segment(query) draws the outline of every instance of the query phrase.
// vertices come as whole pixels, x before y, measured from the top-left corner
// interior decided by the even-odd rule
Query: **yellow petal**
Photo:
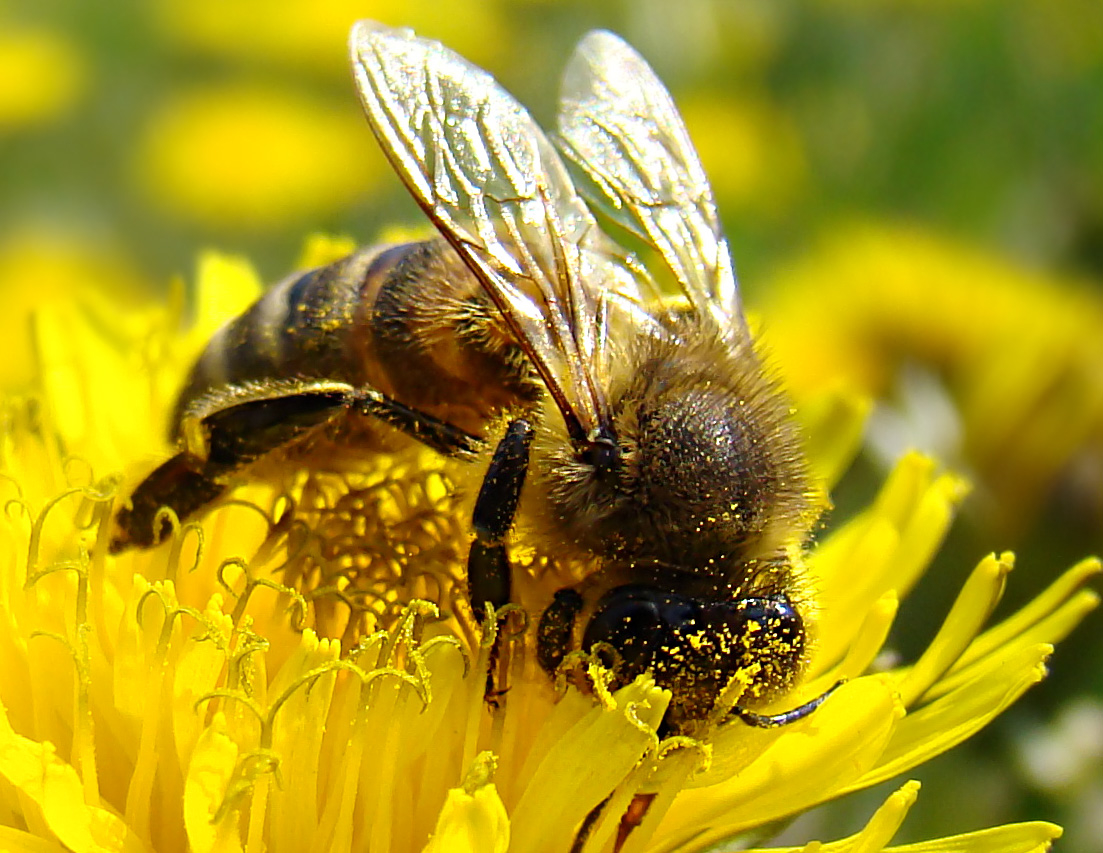
[[[1098,598],[1094,591],[1083,589],[1084,585],[1103,572],[1103,562],[1093,557],[1081,561],[1062,574],[1043,592],[1014,614],[980,636],[961,657],[954,669],[954,673],[1016,640],[1055,643],[1078,621],[1077,617],[1093,607]],[[1068,607],[1070,611],[1065,618],[1052,622],[1054,614]]]
[[[204,613],[203,632],[190,636],[185,642],[175,666],[173,685],[173,734],[180,765],[186,766],[204,727],[203,712],[196,709],[200,699],[219,687],[219,681],[227,662],[226,650],[230,647],[232,625],[229,617],[222,612],[223,596],[217,595],[212,597]]]
[[[761,849],[752,850],[747,853],[881,853],[1001,853],[1042,853],[1049,850],[1052,841],[1060,837],[1061,829],[1055,825],[1042,822],[1015,824],[902,846],[885,847],[899,827],[916,798],[919,787],[918,782],[909,782],[890,796],[861,832],[849,838],[823,844],[812,842],[802,847]],[[692,847],[678,853],[699,849]]]
[[[908,713],[895,729],[891,739],[876,766],[860,779],[845,787],[845,791],[857,790],[894,777],[943,752],[972,735],[1013,702],[1028,688],[1042,679],[1045,673],[1044,662],[1053,647],[1040,645],[1028,647],[1013,647],[989,660],[983,670],[967,683],[927,705]]]
[[[890,796],[876,812],[861,832],[845,843],[839,845],[839,853],[879,853],[892,838],[902,824],[918,795],[920,784],[911,780]]]
[[[729,839],[742,831],[806,809],[826,799],[877,764],[888,742],[900,710],[888,680],[869,676],[844,685],[814,714],[781,730],[782,734],[738,775],[712,786],[685,791],[672,805],[654,838],[659,849],[677,850],[691,841],[700,846]],[[716,762],[706,775],[710,778],[717,769]],[[736,731],[744,726],[733,722]],[[718,743],[717,756],[723,751]]]
[[[304,270],[311,269],[332,263],[354,252],[359,245],[353,238],[346,236],[336,236],[324,234],[312,234],[307,237],[295,267]]]
[[[0,826],[0,849],[10,853],[67,853],[66,848],[57,842],[46,839],[28,832],[24,832],[10,827]]]
[[[1003,826],[946,838],[888,848],[885,853],[1043,853],[1050,850],[1052,842],[1062,835],[1061,827],[1043,822],[1031,822]]]
[[[657,741],[654,731],[665,712],[669,695],[643,676],[614,694],[616,704],[612,707],[593,707],[548,750],[532,774],[519,801],[511,811],[515,849],[530,851],[540,850],[545,839],[553,838],[567,826],[576,826],[593,807],[608,795]],[[601,761],[593,760],[599,754]]]
[[[257,299],[263,290],[263,286],[251,264],[245,258],[208,251],[201,254],[198,263],[195,303],[199,311],[188,337],[201,347],[228,320],[241,314]]]
[[[866,613],[860,629],[851,644],[846,657],[832,674],[833,679],[851,680],[858,677],[869,669],[884,646],[899,607],[899,602],[894,592],[890,592],[881,597]],[[811,669],[811,674],[817,675],[823,671],[814,665]]]
[[[808,559],[814,578],[824,579],[820,584],[821,597],[816,626],[817,657],[826,661],[835,661],[844,655],[853,642],[861,623],[853,617],[855,613],[864,613],[871,603],[880,600],[891,588],[891,571],[899,544],[899,533],[887,519],[873,517],[861,517],[829,536]],[[843,578],[851,578],[849,583],[842,583]]]
[[[899,596],[904,595],[926,567],[949,527],[954,510],[966,492],[962,479],[948,475],[937,475],[932,461],[914,452],[902,458],[886,482],[872,507],[828,537],[809,557],[809,564],[820,592],[820,607],[817,630],[820,646],[819,654],[829,661],[842,657],[861,624],[854,614],[864,614],[885,592],[894,591]]]
[[[470,771],[463,787],[449,790],[431,839],[424,849],[424,853],[504,853],[510,845],[510,821],[495,785],[489,780],[490,774],[486,767],[492,760],[487,753],[476,758],[476,766]]]
[[[190,848],[197,853],[229,853],[243,849],[237,831],[237,813],[235,809],[223,809],[223,803],[234,775],[238,752],[237,744],[226,734],[225,718],[218,713],[197,743],[187,770],[184,792],[184,819]],[[216,814],[221,818],[215,823]]]
[[[910,707],[957,661],[978,633],[1002,595],[1007,575],[1013,564],[1013,556],[1005,553],[997,559],[994,555],[982,560],[965,584],[939,631],[917,663],[909,669],[897,684],[904,707]]]
[[[817,853],[881,853],[902,824],[918,795],[920,784],[915,781],[910,781],[889,796],[860,832],[848,838],[821,845],[815,842],[800,848],[748,851],[748,853],[801,853],[805,851]]]
[[[270,833],[284,850],[308,849],[318,825],[318,805],[315,793],[318,789],[323,747],[324,723],[330,711],[336,673],[330,673],[298,689],[291,688],[295,679],[338,657],[340,649],[336,641],[320,641],[312,631],[305,631],[296,650],[276,675],[270,693],[278,696],[291,689],[285,700],[274,714],[272,728],[272,749],[281,756],[280,773],[283,784],[270,792]]]
[[[101,808],[84,803],[84,786],[73,767],[57,758],[53,745],[38,743],[18,735],[11,729],[5,709],[0,704],[0,776],[21,793],[22,811],[33,831],[37,826],[41,834],[54,836],[69,850],[79,853],[105,853],[109,851],[131,853],[144,849],[117,816]],[[37,811],[28,813],[27,806],[33,803]]]
[[[837,388],[802,402],[797,413],[804,430],[808,457],[814,476],[830,488],[836,484],[853,460],[860,446],[869,412],[872,407],[871,399],[848,388]]]

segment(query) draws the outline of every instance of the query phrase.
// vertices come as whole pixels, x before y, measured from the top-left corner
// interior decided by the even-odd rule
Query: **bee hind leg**
[[[331,419],[348,405],[352,389],[336,387],[307,388],[303,392],[269,396],[250,396],[243,390],[200,399],[195,406],[197,413],[184,416],[181,432],[193,438],[184,449],[158,467],[138,485],[123,508],[116,514],[115,527],[109,549],[110,553],[118,553],[131,547],[148,548],[158,544],[171,530],[171,522],[161,514],[163,508],[171,509],[179,520],[187,519],[213,502],[228,489],[235,473],[276,449],[296,440]]]
[[[163,508],[171,508],[179,519],[184,519],[218,498],[226,490],[226,485],[219,483],[203,472],[203,462],[185,451],[167,460],[141,482],[129,499],[129,506],[120,509],[115,518],[115,529],[109,545],[109,552],[115,554],[131,547],[150,548],[171,532],[171,522],[162,515],[158,524],[158,516]]]
[[[202,510],[225,492],[236,473],[275,450],[295,442],[349,409],[389,424],[445,455],[474,454],[481,446],[481,440],[449,424],[401,404],[369,388],[358,388],[344,383],[319,381],[283,385],[230,388],[199,397],[191,404],[180,425],[186,448],[156,469],[133,491],[128,506],[117,512],[115,530],[108,550],[115,554],[131,547],[148,548],[158,543],[171,530],[168,519],[157,520],[162,508],[170,508],[181,521]]]

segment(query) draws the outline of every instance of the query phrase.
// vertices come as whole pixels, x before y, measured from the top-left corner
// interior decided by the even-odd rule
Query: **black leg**
[[[450,456],[470,455],[478,452],[484,444],[482,440],[448,423],[406,406],[373,390],[359,390],[351,406],[355,411],[375,418],[405,433],[443,455]]]
[[[572,638],[577,620],[583,606],[582,596],[573,588],[565,588],[556,592],[552,602],[541,615],[537,633],[537,656],[540,664],[545,671],[554,676],[571,646]]]
[[[235,389],[200,398],[182,433],[202,435],[202,439],[164,463],[137,486],[129,501],[131,506],[119,511],[110,550],[113,554],[131,547],[151,547],[167,533],[167,523],[154,531],[155,516],[162,507],[171,508],[182,521],[220,497],[238,471],[276,449],[292,443],[341,414],[351,410],[389,424],[444,455],[474,454],[482,445],[482,440],[442,421],[405,406],[370,389],[359,389],[341,383],[319,383],[296,385],[295,390]]]
[[[201,422],[207,437],[207,453],[205,472],[212,476],[240,468],[261,458],[277,448],[288,445],[335,417],[348,405],[349,393],[343,389],[296,393],[244,401],[212,413]]]
[[[170,531],[166,521],[155,528],[156,517],[162,507],[171,508],[181,522],[210,504],[225,492],[236,472],[275,449],[291,442],[331,419],[347,405],[348,393],[335,388],[280,396],[246,399],[215,411],[199,422],[198,430],[203,436],[203,447],[180,452],[157,468],[140,483],[129,498],[130,507],[119,510],[109,550],[116,554],[130,547],[152,547]]]
[[[158,543],[171,532],[171,526],[166,518],[154,529],[157,516],[162,507],[170,507],[181,521],[215,500],[225,491],[226,487],[204,473],[202,461],[186,453],[179,453],[162,464],[143,480],[129,498],[130,507],[124,507],[116,513],[115,526],[109,546],[109,553],[118,553],[130,547],[148,548]]]
[[[470,602],[476,617],[481,621],[486,615],[486,602],[499,609],[510,601],[511,588],[510,567],[504,540],[513,523],[526,474],[533,429],[525,419],[519,419],[510,423],[504,436],[497,446],[476,500],[472,519],[475,535],[468,561],[468,581]]]
[[[761,728],[776,728],[795,722],[809,715],[814,711],[845,682],[840,680],[820,695],[798,707],[782,713],[771,715],[764,715],[755,713],[736,706],[731,712],[731,716],[737,717],[749,726]]]

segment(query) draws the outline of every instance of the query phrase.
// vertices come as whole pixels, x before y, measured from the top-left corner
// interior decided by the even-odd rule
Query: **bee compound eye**
[[[793,684],[803,665],[806,635],[803,620],[789,600],[783,597],[749,598],[718,606],[710,614],[711,630],[728,652],[719,663],[725,682],[741,671],[748,673],[749,681],[739,705],[753,707],[769,700]]]
[[[664,652],[681,643],[680,635],[687,630],[696,631],[701,608],[693,599],[643,586],[628,585],[611,589],[600,600],[587,626],[583,640],[583,647],[588,649],[598,643],[605,643],[613,647],[621,658],[617,681],[623,684],[649,669],[655,670],[657,662]]]
[[[750,598],[735,602],[733,617],[730,621],[733,635],[739,637],[747,654],[753,655],[756,660],[795,660],[803,654],[805,635],[803,620],[791,603],[785,597],[772,598]]]

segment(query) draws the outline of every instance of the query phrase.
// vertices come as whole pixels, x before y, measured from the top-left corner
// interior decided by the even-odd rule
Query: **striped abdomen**
[[[271,288],[251,307],[216,333],[193,368],[176,406],[171,437],[179,439],[185,417],[207,417],[227,389],[290,380],[324,380],[371,388],[413,408],[479,436],[495,413],[512,408],[532,408],[541,391],[527,358],[509,335],[481,285],[443,239],[364,249],[336,263],[288,278]]]

